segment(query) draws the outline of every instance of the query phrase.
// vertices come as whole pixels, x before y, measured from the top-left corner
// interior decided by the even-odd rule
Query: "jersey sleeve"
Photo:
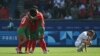
[[[25,24],[26,22],[26,18],[22,18],[21,23],[21,24]]]
[[[42,13],[38,13],[37,16],[37,17],[40,21],[43,17],[43,14]]]
[[[24,18],[22,18],[20,25],[21,29],[22,28],[27,26],[27,20],[25,16]]]
[[[38,19],[39,25],[42,27],[44,27],[45,22],[44,24],[44,18],[42,13],[38,13],[37,17]]]

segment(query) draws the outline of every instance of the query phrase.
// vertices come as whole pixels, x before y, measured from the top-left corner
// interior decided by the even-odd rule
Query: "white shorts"
[[[75,44],[76,48],[77,47],[81,45],[81,41],[76,41]]]

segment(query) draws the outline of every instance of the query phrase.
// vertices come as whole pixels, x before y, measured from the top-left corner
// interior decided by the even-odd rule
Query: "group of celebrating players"
[[[29,10],[26,15],[22,18],[21,22],[17,31],[18,33],[18,39],[19,41],[17,49],[16,47],[17,53],[21,54],[19,53],[22,53],[22,47],[25,43],[25,53],[33,53],[37,43],[39,44],[43,51],[43,53],[47,53],[46,42],[44,41],[44,37],[45,25],[43,15],[42,13],[38,11],[37,7],[34,6],[34,7]]]
[[[46,43],[44,39],[44,35],[45,27],[44,18],[42,13],[38,11],[38,10],[34,5],[34,7],[30,9],[27,13],[22,19],[18,29],[18,38],[19,42],[17,48],[16,49],[18,54],[22,53],[22,47],[24,43],[25,45],[25,53],[33,53],[37,43],[39,44],[43,51],[43,53],[47,53],[48,51],[46,47]],[[76,48],[77,46],[77,51],[79,52],[83,52],[84,47],[86,51],[87,44],[88,45],[92,44],[91,43],[91,39],[92,40],[95,34],[96,33],[92,30],[88,30],[90,31],[85,31],[80,34],[77,39],[75,43]]]

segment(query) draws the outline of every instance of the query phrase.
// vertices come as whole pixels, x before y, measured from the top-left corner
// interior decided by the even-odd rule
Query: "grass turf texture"
[[[16,54],[16,52],[15,47],[0,47],[0,56],[100,56],[100,47],[93,47],[86,49],[89,51],[87,52],[79,52],[81,53],[76,52],[76,48],[72,47],[48,47],[49,51],[47,54],[43,54],[41,49],[38,47],[36,48],[34,53],[32,54]],[[24,47],[23,50],[24,52]]]

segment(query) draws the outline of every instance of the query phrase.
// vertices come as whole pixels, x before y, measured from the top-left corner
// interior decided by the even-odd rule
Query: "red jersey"
[[[35,31],[39,28],[37,27],[41,27],[45,29],[44,26],[44,21],[43,14],[41,12],[37,12],[37,16],[36,14],[37,19],[36,19],[34,24],[31,23],[30,26],[31,24],[31,31]]]
[[[36,14],[37,18],[34,23],[34,19],[33,21],[29,19],[29,17],[27,15],[22,18],[19,28],[28,27],[29,28],[31,32],[35,31],[39,28],[37,27],[41,27],[44,28],[44,21],[43,14],[41,12],[37,12],[37,16]]]
[[[19,24],[19,28],[27,27],[28,26],[28,22],[29,22],[28,16],[24,16],[21,21],[20,26]]]
[[[37,15],[37,21],[36,22],[38,27],[39,25],[44,28],[45,27],[44,24],[45,26],[43,14],[40,12],[38,12]]]
[[[32,32],[36,30],[37,29],[36,26],[32,21],[32,19],[31,21],[27,15],[23,17],[20,24],[19,28],[23,28],[26,27]]]

